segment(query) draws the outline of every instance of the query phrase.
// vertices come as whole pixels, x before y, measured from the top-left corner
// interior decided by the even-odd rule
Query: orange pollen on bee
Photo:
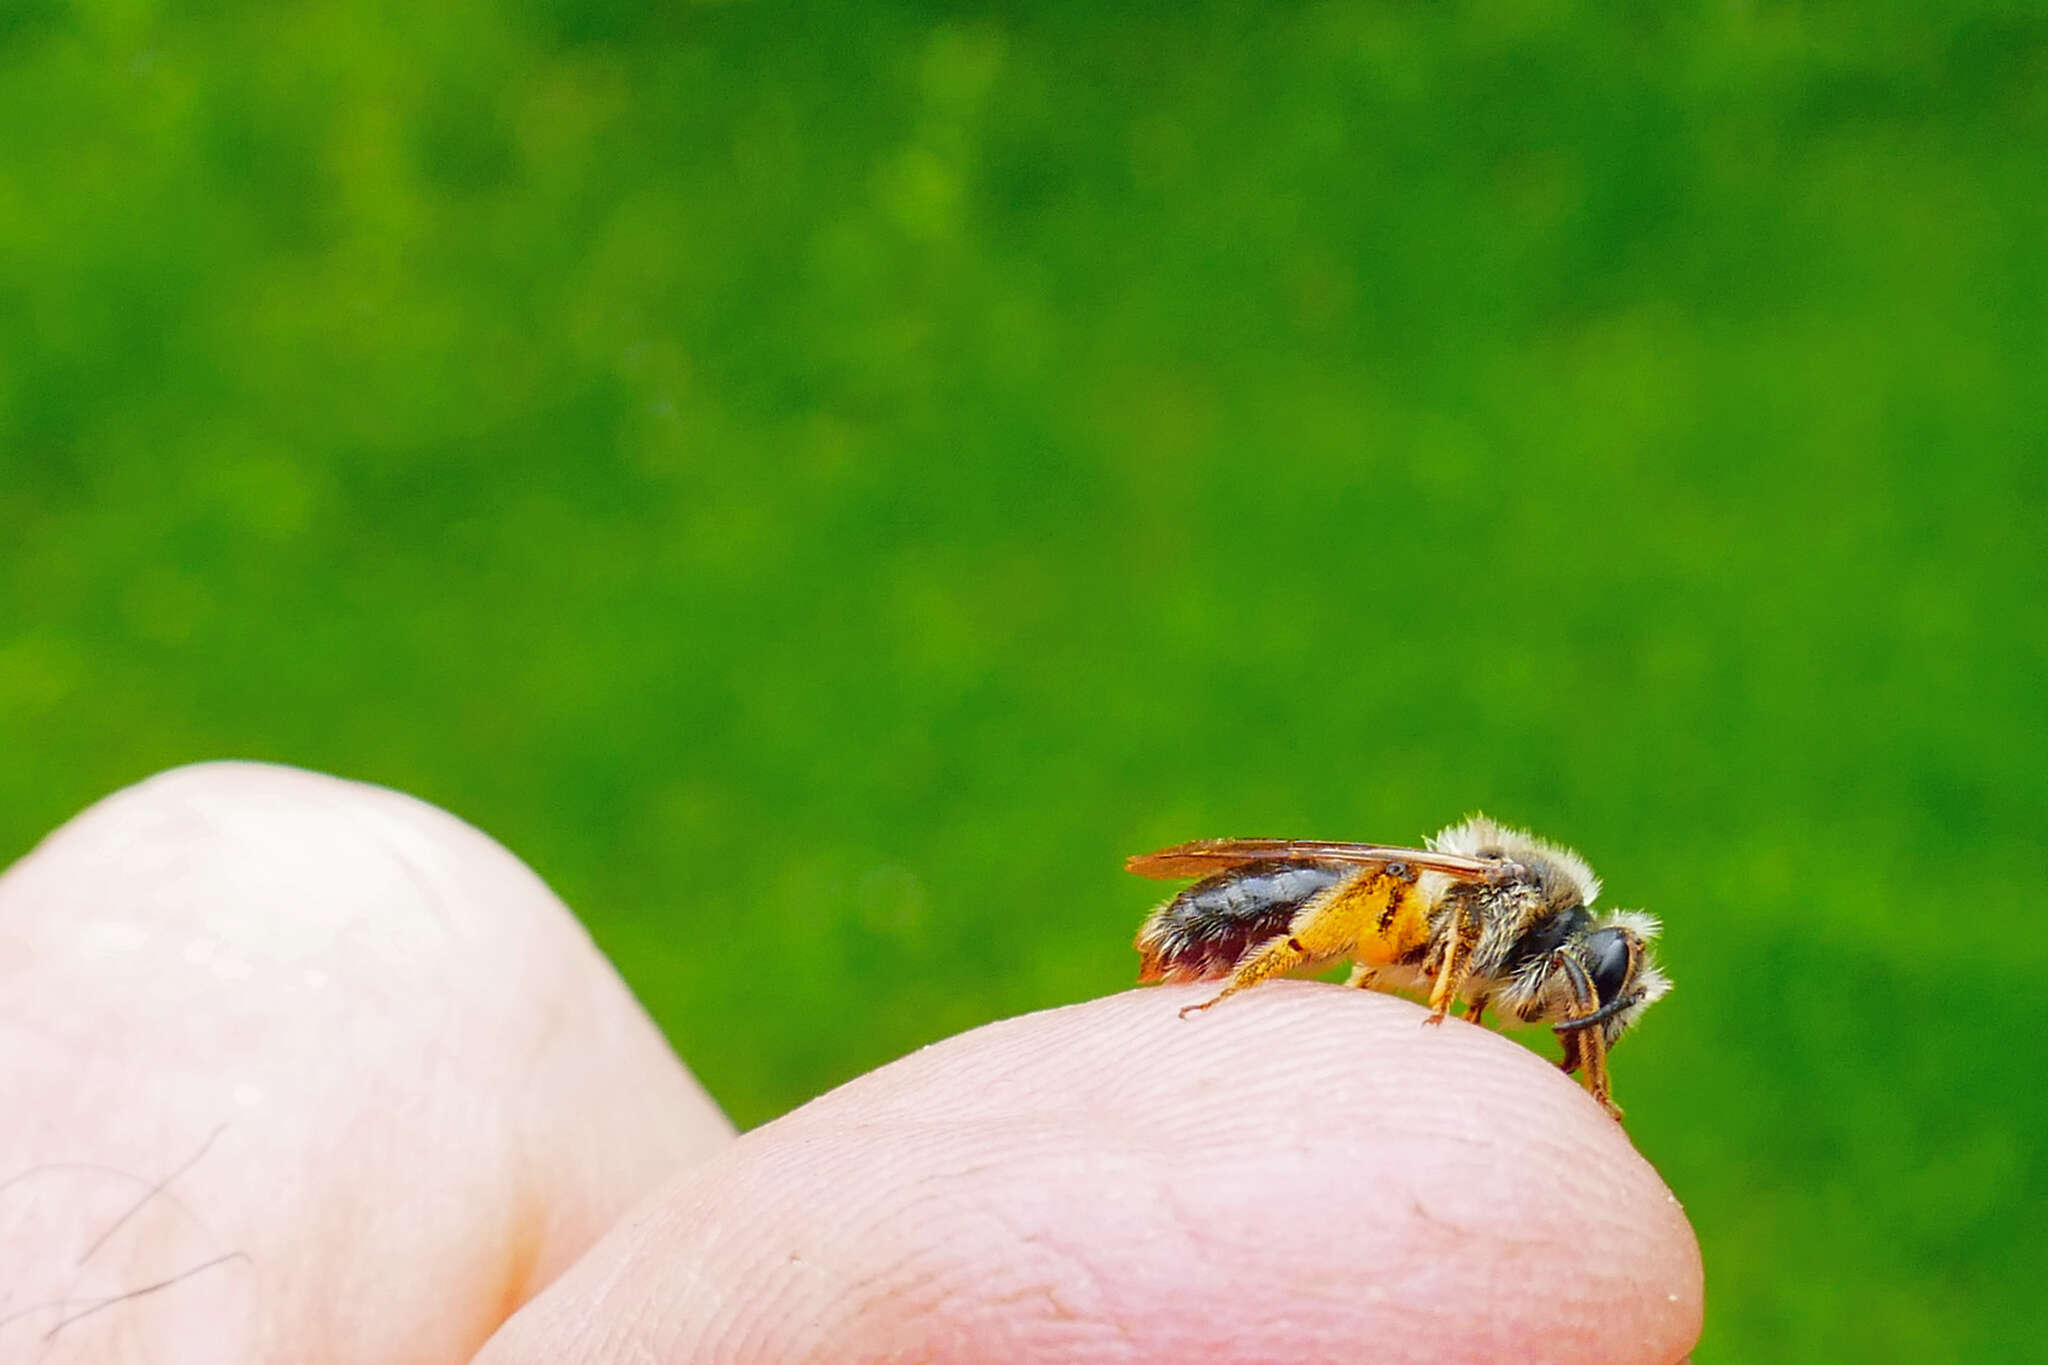
[[[1359,926],[1353,960],[1373,967],[1394,964],[1425,947],[1429,940],[1428,896],[1422,893],[1415,882],[1377,871],[1362,877],[1334,892],[1326,907],[1327,912]]]

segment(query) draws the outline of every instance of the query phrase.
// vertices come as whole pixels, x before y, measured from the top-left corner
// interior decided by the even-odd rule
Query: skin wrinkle
[[[599,1330],[587,1336],[574,1358],[578,1361],[610,1363],[630,1356],[651,1361],[673,1356],[663,1339],[663,1333],[678,1334],[673,1320],[663,1316],[658,1305],[649,1300],[616,1307],[614,1311],[598,1313],[593,1319]],[[597,1301],[613,1308],[601,1294]]]
[[[1214,1266],[1217,1258],[1209,1249],[1201,1233],[1203,1222],[1189,1209],[1177,1189],[1167,1181],[1155,1194],[1155,1206],[1164,1207],[1171,1215],[1168,1226],[1179,1234],[1174,1256],[1170,1258],[1173,1262],[1205,1270]]]
[[[1022,1256],[1028,1251],[1042,1251],[1054,1270],[1064,1268],[1077,1269],[1093,1281],[1098,1292],[1093,1296],[1098,1303],[1106,1301],[1087,1258],[1064,1251],[1036,1226],[1005,1216],[1001,1206],[991,1205],[983,1212],[997,1234],[991,1240],[1008,1244],[1021,1259],[1042,1259]],[[1081,1315],[1061,1301],[1058,1293],[1059,1275],[1042,1273],[1020,1273],[1024,1283],[1009,1291],[988,1292],[986,1287],[971,1282],[961,1287],[962,1317],[985,1311],[987,1306],[1041,1300],[1053,1306],[1058,1317],[1072,1321]],[[946,1267],[937,1272],[943,1278]]]
[[[952,1315],[965,1322],[983,1318],[997,1324],[1018,1323],[1013,1331],[1018,1338],[1072,1352],[1088,1348],[1090,1344],[1114,1341],[1129,1345],[1131,1335],[1112,1315],[1082,1312],[1061,1301],[1056,1282],[1047,1280],[1008,1291],[993,1291],[970,1282],[960,1285],[959,1310]],[[1049,1310],[1007,1314],[999,1310],[1025,1308],[1040,1305]],[[937,1311],[947,1312],[944,1301]]]
[[[755,1255],[738,1267],[725,1266],[725,1277],[752,1285],[751,1298],[784,1304],[791,1311],[808,1302],[799,1295],[804,1283],[818,1284],[823,1267],[814,1260],[771,1243],[762,1243]],[[724,1335],[735,1335],[744,1349],[735,1351],[734,1358],[744,1360],[772,1358],[763,1354],[762,1337],[789,1328],[786,1316],[782,1323],[744,1315],[744,1299],[739,1301],[740,1315],[729,1320]],[[843,1267],[845,1258],[842,1248],[863,1244],[864,1232],[859,1223],[838,1227],[817,1227],[808,1219],[799,1227],[817,1244],[819,1257],[839,1252],[833,1263]],[[866,1288],[858,1270],[846,1280],[846,1294],[858,1297]],[[872,1278],[887,1279],[896,1273],[891,1266],[874,1270]],[[808,1311],[815,1317],[827,1300],[820,1298]],[[735,1306],[729,1296],[724,1308]]]
[[[976,1129],[900,1121],[864,1126],[851,1149],[876,1161],[863,1182],[856,1182],[854,1194],[834,1208],[839,1224],[834,1230],[853,1242],[897,1227],[916,1226],[934,1211],[942,1213],[957,1201],[960,1188],[973,1189],[977,1175],[1003,1170],[1010,1162],[978,1155],[947,1166],[933,1165],[934,1159],[957,1150],[960,1133]],[[813,1158],[800,1163],[772,1160],[769,1167],[786,1175],[801,1175],[816,1164]],[[899,1172],[917,1172],[917,1186],[907,1196],[884,1178]],[[845,1163],[845,1150],[826,1155],[834,1170]],[[785,1146],[777,1151],[778,1158],[791,1149]]]
[[[957,1299],[942,1286],[938,1268],[924,1268],[924,1255],[915,1251],[903,1251],[896,1260],[850,1280],[847,1302],[861,1306],[862,1311],[853,1315],[854,1319],[875,1318],[886,1321],[916,1321],[937,1316],[944,1305]],[[768,1323],[765,1328],[781,1338],[789,1334]],[[951,1322],[950,1318],[938,1317],[939,1321]],[[809,1338],[815,1342],[822,1332]]]
[[[922,1313],[944,1314],[952,1302],[971,1314],[978,1302],[974,1285],[951,1286],[948,1281],[954,1270],[942,1262],[933,1264],[929,1246],[913,1239],[912,1244],[894,1253],[892,1258],[856,1275],[847,1283],[848,1296],[899,1316],[912,1304]],[[976,1175],[1001,1169],[1002,1162],[977,1160],[944,1173],[928,1173],[922,1178],[929,1187],[901,1201],[884,1201],[879,1218],[850,1220],[852,1226],[840,1229],[848,1243],[859,1245],[878,1234],[886,1235],[892,1229],[913,1231],[926,1222],[943,1227],[945,1218],[928,1218],[934,1211],[941,1214],[960,1203],[959,1187],[971,1189]],[[894,1159],[911,1155],[896,1149],[890,1163],[917,1169],[918,1161]],[[936,1126],[931,1134],[942,1139],[950,1135]],[[1026,1289],[1019,1297],[1028,1298],[1037,1291]]]
[[[608,1314],[617,1314],[623,1323],[653,1323],[645,1335],[628,1338],[649,1342],[649,1358],[660,1361],[689,1360],[692,1347],[708,1330],[714,1338],[748,1330],[746,1318],[733,1316],[735,1280],[710,1273],[714,1261],[678,1259],[670,1269],[682,1279],[674,1288],[678,1296],[698,1309],[695,1322],[674,1313],[670,1302],[638,1293],[630,1264],[612,1266],[599,1297]],[[669,1231],[667,1219],[649,1225],[647,1242],[660,1242],[659,1234]],[[609,1361],[609,1353],[592,1356],[596,1361]],[[732,1358],[743,1360],[757,1358],[743,1354]],[[622,1300],[625,1312],[618,1311]]]
[[[1045,1300],[1054,1310],[1056,1317],[1077,1327],[1097,1323],[1129,1345],[1132,1333],[1115,1312],[1109,1310],[1115,1299],[1094,1260],[1083,1248],[1067,1249],[1061,1246],[1059,1239],[1027,1231],[1019,1239],[1023,1244],[1042,1247],[1056,1258],[1056,1266],[1073,1270],[1085,1279],[1091,1292],[1088,1296],[1095,1306],[1092,1312],[1076,1309],[1065,1303],[1059,1294],[1057,1277],[1049,1277],[1042,1289]]]

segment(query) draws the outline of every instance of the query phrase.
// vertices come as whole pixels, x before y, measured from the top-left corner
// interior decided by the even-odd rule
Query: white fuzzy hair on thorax
[[[1539,869],[1547,868],[1580,893],[1580,905],[1591,906],[1600,894],[1601,882],[1590,866],[1576,851],[1538,838],[1530,832],[1506,827],[1481,814],[1475,814],[1458,824],[1452,825],[1426,841],[1429,850],[1469,857],[1499,856]]]

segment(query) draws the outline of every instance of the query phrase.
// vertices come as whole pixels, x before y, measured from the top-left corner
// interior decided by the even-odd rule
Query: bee
[[[1352,960],[1351,987],[1428,990],[1429,1024],[1441,1024],[1456,1000],[1466,1002],[1465,1019],[1478,1024],[1488,1008],[1513,1025],[1549,1022],[1563,1044],[1562,1070],[1577,1071],[1592,1096],[1618,1120],[1605,1062],[1610,1048],[1671,985],[1650,952],[1661,925],[1641,910],[1592,911],[1600,881],[1578,853],[1477,815],[1428,839],[1425,848],[1268,839],[1199,840],[1128,859],[1127,870],[1152,879],[1201,878],[1150,914],[1137,935],[1142,981],[1229,980],[1215,997],[1181,1011],[1183,1018],[1276,975]]]

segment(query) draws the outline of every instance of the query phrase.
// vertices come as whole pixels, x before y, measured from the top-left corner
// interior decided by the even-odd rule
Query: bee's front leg
[[[1585,1087],[1594,1099],[1617,1121],[1623,1117],[1623,1112],[1613,1100],[1606,1060],[1605,1039],[1596,1026],[1566,1034],[1566,1062],[1576,1064]]]
[[[1612,1099],[1610,1079],[1606,1064],[1606,1041],[1597,1024],[1590,1027],[1557,1032],[1563,1049],[1559,1067],[1568,1074],[1578,1072],[1582,1083],[1594,1099],[1618,1122],[1624,1113]]]

